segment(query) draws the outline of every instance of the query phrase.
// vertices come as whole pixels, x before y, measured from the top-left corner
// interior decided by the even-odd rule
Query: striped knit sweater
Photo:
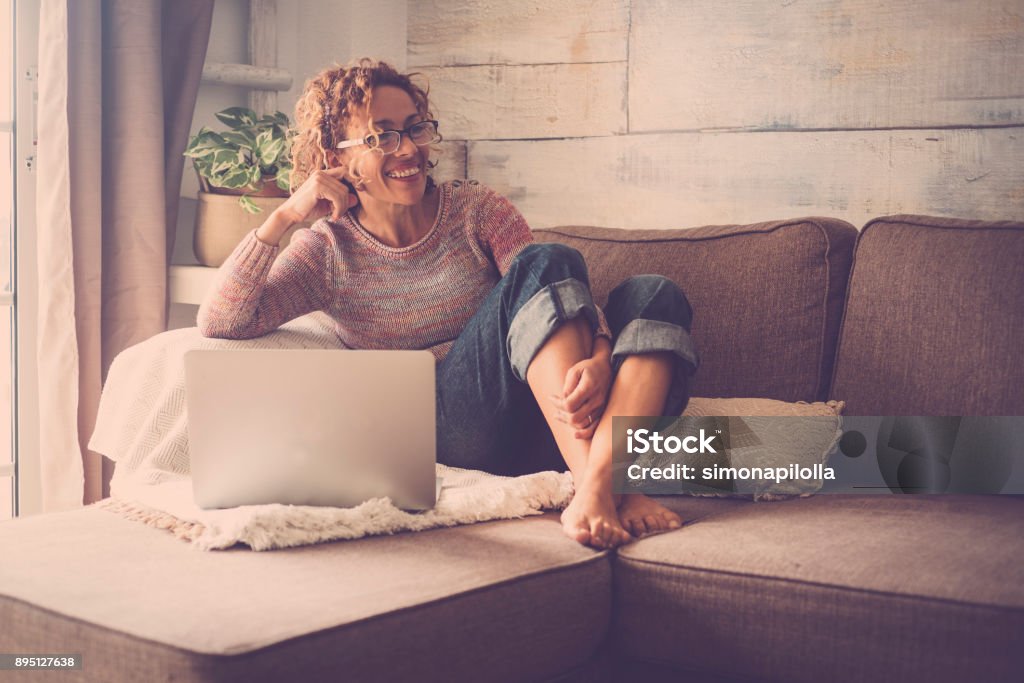
[[[534,240],[523,217],[507,199],[475,181],[451,181],[439,185],[440,202],[434,226],[418,243],[403,247],[391,247],[380,242],[362,227],[349,211],[338,222],[320,218],[310,229],[296,231],[284,251],[258,240],[255,229],[244,238],[222,266],[199,311],[196,323],[205,337],[247,339],[262,336],[286,322],[312,311],[323,311],[332,316],[341,345],[354,349],[428,349],[440,360],[523,247]],[[607,323],[599,309],[600,334],[610,338]]]

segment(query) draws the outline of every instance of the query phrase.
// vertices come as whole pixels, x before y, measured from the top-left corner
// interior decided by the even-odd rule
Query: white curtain
[[[213,0],[42,0],[40,19],[37,194],[39,434],[42,511],[71,509],[107,496],[113,464],[85,447],[94,427],[102,382],[113,358],[123,349],[167,329],[167,267],[173,244],[184,151],[209,37]]]

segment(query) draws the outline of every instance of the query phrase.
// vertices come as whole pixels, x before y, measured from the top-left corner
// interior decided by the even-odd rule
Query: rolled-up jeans
[[[551,431],[526,381],[527,368],[551,335],[564,324],[582,314],[595,332],[599,318],[589,288],[589,278],[584,260],[579,251],[558,243],[542,243],[525,246],[466,326],[437,368],[437,459],[441,464],[505,475],[516,475],[548,470],[563,471],[567,468]],[[612,364],[613,382],[625,358],[632,354],[667,351],[674,355],[674,373],[661,415],[679,415],[688,403],[690,380],[701,362],[690,336],[692,310],[682,290],[669,279],[656,275],[640,275],[628,278],[611,291],[604,313],[613,336]]]

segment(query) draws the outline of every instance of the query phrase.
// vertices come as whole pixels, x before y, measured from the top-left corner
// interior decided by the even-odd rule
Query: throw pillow
[[[845,407],[845,403],[841,401],[815,402],[816,403],[799,402],[793,403],[763,398],[707,398],[693,397],[681,415],[688,416],[810,416],[839,417]]]
[[[840,401],[794,403],[762,398],[715,398],[693,397],[682,414],[686,417],[707,418],[715,422],[708,427],[724,425],[728,440],[724,457],[715,462],[721,466],[734,467],[788,468],[792,463],[801,468],[812,468],[816,464],[825,465],[841,434],[841,414],[846,404]],[[672,492],[699,496],[752,498],[756,501],[782,500],[795,496],[809,496],[821,488],[823,481],[819,479],[751,480],[738,481],[720,480],[723,491],[706,490],[698,492],[676,489]],[[667,463],[658,462],[656,457],[643,457],[635,462],[642,465],[659,466]],[[655,493],[670,493],[667,489]],[[776,417],[794,418],[780,420]]]

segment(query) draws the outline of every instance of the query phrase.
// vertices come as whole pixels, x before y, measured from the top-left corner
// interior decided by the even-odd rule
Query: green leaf
[[[210,176],[221,177],[231,172],[240,170],[237,164],[230,162],[224,162],[217,164],[208,165]]]
[[[209,159],[213,164],[236,163],[239,161],[239,153],[229,149],[217,149]]]
[[[258,159],[262,162],[263,156],[263,149],[273,139],[273,135],[271,129],[265,129],[256,136],[254,147],[254,150]]]
[[[185,157],[199,158],[214,152],[224,146],[224,140],[219,134],[204,128],[192,138],[184,153]]]
[[[197,133],[191,137],[186,149],[192,148],[196,143],[200,141],[208,138],[214,132],[209,129],[203,125]]]
[[[216,113],[216,117],[223,123],[232,128],[239,128],[243,126],[251,126],[255,124],[257,117],[255,112],[249,108],[241,107],[231,107]]]
[[[219,187],[238,189],[249,185],[249,174],[246,169],[233,169],[228,172],[222,174],[218,174],[211,178],[211,183]]]
[[[255,137],[248,133],[243,131],[229,131],[222,134],[222,137],[226,145],[235,147],[240,149],[245,148],[251,149],[255,147],[256,142]]]
[[[248,181],[247,186],[258,190],[262,176],[260,166],[252,166],[248,168]]]
[[[285,149],[285,139],[278,137],[272,137],[268,136],[264,143],[258,140],[259,144],[258,149],[261,163],[265,166],[272,166],[277,162],[279,157]]]
[[[290,191],[290,183],[292,168],[290,165],[286,167],[282,166],[278,170],[275,178],[277,186],[281,189],[286,191]]]
[[[249,213],[254,214],[259,214],[262,210],[246,195],[244,195],[239,198],[239,203],[242,208]]]
[[[289,126],[289,119],[287,115],[279,111],[277,111],[272,114],[267,114],[259,118],[257,125],[279,124],[285,126]]]
[[[199,161],[195,161],[194,163],[197,173],[203,178],[208,180],[214,176],[212,165],[208,163]]]

